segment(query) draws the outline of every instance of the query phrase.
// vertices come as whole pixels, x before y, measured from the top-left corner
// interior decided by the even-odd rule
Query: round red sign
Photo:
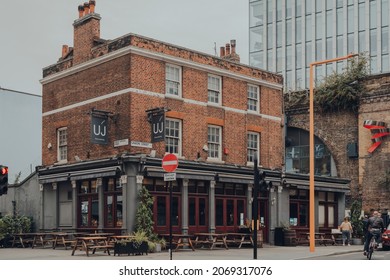
[[[174,154],[168,154],[164,156],[162,160],[162,168],[167,172],[174,172],[178,166],[178,159],[176,155]]]

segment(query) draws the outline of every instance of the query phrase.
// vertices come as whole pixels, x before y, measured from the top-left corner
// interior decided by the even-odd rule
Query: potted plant
[[[362,213],[362,202],[359,200],[354,200],[352,204],[350,209],[351,215],[352,235],[352,243],[356,245],[362,245],[363,243],[363,236],[364,238],[363,229],[363,220],[361,219]]]
[[[129,255],[131,254],[136,255],[144,254],[145,252],[147,255],[150,249],[150,246],[154,246],[149,241],[145,233],[143,232],[136,232],[131,235],[129,235],[129,238],[123,239],[115,242],[114,247],[114,255],[126,254]]]
[[[166,248],[166,240],[163,238],[159,238],[159,236],[155,233],[153,233],[149,238],[149,248],[151,252],[161,252],[161,250]]]

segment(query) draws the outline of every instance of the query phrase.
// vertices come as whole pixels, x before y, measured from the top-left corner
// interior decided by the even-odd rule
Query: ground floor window
[[[99,220],[98,197],[97,180],[85,180],[78,182],[79,211],[78,222],[79,227],[83,227],[92,228],[98,227]]]
[[[154,197],[153,210],[153,217],[154,221],[155,231],[160,233],[164,233],[168,232],[170,223],[172,220],[173,232],[180,232],[181,217],[181,213],[180,186],[177,181],[172,182],[172,204],[169,196],[169,190],[170,186],[169,182],[165,182],[161,179],[144,178],[144,184],[150,193]],[[172,213],[170,217],[170,215],[172,208]]]
[[[123,204],[122,187],[119,179],[115,178],[109,178],[103,181],[104,189],[105,211],[105,227],[111,228],[116,227],[121,228],[123,223]]]
[[[77,181],[78,207],[78,227],[85,228],[97,228],[102,217],[99,216],[99,213],[104,213],[103,222],[104,220],[104,227],[113,228],[118,227],[118,228],[122,227],[123,206],[122,187],[119,182],[119,178],[103,178],[99,184],[97,179]],[[104,200],[104,211],[99,212],[99,199],[98,185],[103,185],[102,186],[104,194],[104,197],[100,197],[100,199]]]
[[[289,222],[290,226],[303,227],[307,227],[309,223],[308,224],[309,218],[309,195],[307,190],[291,189],[290,190],[290,205],[289,210],[290,208]]]
[[[215,223],[217,228],[218,226],[220,231],[225,231],[232,230],[230,228],[238,227],[240,224],[244,224],[244,220],[246,216],[246,199],[242,198],[237,198],[217,197],[215,204],[216,207],[215,212]]]
[[[318,215],[319,221],[318,221],[320,229],[321,228],[336,228],[338,225],[336,221],[336,215],[337,211],[336,210],[337,204],[336,197],[335,193],[329,192],[320,192],[318,193],[319,203]]]
[[[206,226],[207,224],[207,218],[206,213],[208,212],[207,209],[207,201],[208,201],[206,197],[189,197],[189,210],[188,214],[189,222],[189,226]]]

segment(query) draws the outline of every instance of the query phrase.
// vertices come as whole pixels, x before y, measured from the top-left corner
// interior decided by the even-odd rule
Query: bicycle
[[[378,239],[380,235],[380,232],[376,231],[372,231],[372,236],[369,244],[369,248],[367,254],[367,259],[371,260],[373,252],[377,249],[378,245],[377,241],[377,237]]]

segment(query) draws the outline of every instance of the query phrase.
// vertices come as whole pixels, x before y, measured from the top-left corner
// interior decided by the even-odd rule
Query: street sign
[[[162,160],[162,168],[167,172],[174,172],[178,166],[178,159],[176,155],[174,154],[168,154],[164,156]]]
[[[176,179],[176,173],[164,173],[164,181],[175,181]]]

